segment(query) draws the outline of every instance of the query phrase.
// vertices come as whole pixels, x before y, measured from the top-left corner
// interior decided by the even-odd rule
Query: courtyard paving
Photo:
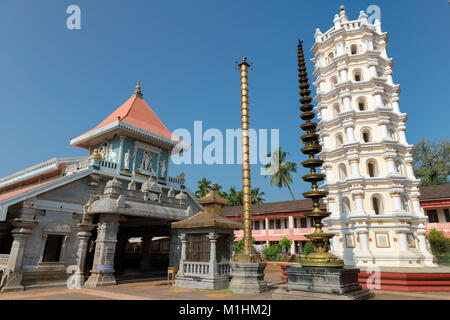
[[[0,300],[270,300],[274,290],[287,284],[280,279],[281,275],[281,269],[277,266],[270,266],[266,268],[266,274],[265,278],[268,283],[269,291],[258,295],[242,295],[233,293],[228,290],[214,290],[178,288],[174,286],[169,285],[165,279],[157,278],[150,280],[140,281],[129,283],[124,283],[113,286],[90,289],[92,288],[69,289],[64,287],[50,288],[30,289],[19,292],[0,293]],[[450,292],[409,292],[387,291],[377,290],[375,300],[450,300]]]

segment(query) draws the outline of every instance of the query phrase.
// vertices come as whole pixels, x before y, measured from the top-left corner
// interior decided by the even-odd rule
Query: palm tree
[[[297,163],[285,161],[287,155],[290,155],[290,153],[282,151],[280,147],[274,151],[273,157],[269,152],[268,157],[272,158],[270,163],[266,164],[264,167],[267,171],[265,177],[271,176],[270,186],[273,186],[274,184],[279,188],[287,187],[292,196],[293,200],[295,200],[294,196],[291,190],[290,185],[292,182],[292,177],[291,172],[297,172]],[[271,166],[273,162],[274,166]]]
[[[203,197],[206,196],[211,189],[211,181],[207,180],[204,176],[202,179],[198,181],[198,189],[195,193],[195,195],[198,199]]]
[[[252,204],[258,204],[266,202],[264,201],[266,200],[262,197],[266,194],[262,191],[260,193],[260,188],[258,187],[251,190],[251,200]]]
[[[228,206],[239,206],[243,205],[243,191],[236,191],[234,187],[230,187],[228,195],[228,198],[229,202]]]

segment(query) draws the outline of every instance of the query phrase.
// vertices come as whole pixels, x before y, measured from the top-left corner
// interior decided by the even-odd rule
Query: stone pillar
[[[151,269],[151,259],[152,241],[153,235],[144,235],[142,238],[142,252],[140,264],[140,270],[146,272],[150,271]]]
[[[209,268],[209,272],[210,276],[213,276],[218,273],[217,264],[217,258],[216,243],[220,236],[219,234],[212,232],[208,234],[208,237],[210,241],[210,253]]]
[[[24,288],[21,283],[22,281],[22,268],[26,241],[31,234],[34,226],[37,221],[21,219],[14,219],[13,224],[14,228],[12,229],[13,241],[9,257],[6,271],[2,279],[1,288],[2,286],[1,292],[24,290]]]
[[[114,259],[116,247],[120,215],[116,214],[100,214],[100,221],[97,230],[97,236],[93,268],[91,271],[91,275],[85,284],[88,287],[97,287],[111,285],[115,285],[116,283],[114,275]]]
[[[369,61],[369,70],[370,78],[374,78],[377,77],[377,72],[376,67],[378,64],[378,62],[376,61]]]
[[[383,156],[386,162],[387,167],[387,171],[389,175],[393,175],[397,174],[394,161],[396,154],[395,152],[388,151],[386,152],[385,152],[384,156]]]
[[[72,277],[72,281],[76,284],[76,288],[84,284],[85,276],[84,272],[85,268],[85,262],[88,248],[89,240],[92,235],[92,231],[96,226],[91,224],[85,223],[78,223],[77,226],[78,229],[77,234],[79,241],[77,252],[77,268],[74,277]]]
[[[363,205],[364,192],[362,186],[359,185],[359,186],[351,188],[351,193],[353,197],[355,205],[356,212],[354,213],[363,213],[364,211],[364,203]]]
[[[395,211],[402,211],[402,207],[401,198],[400,196],[403,191],[403,189],[401,188],[392,188],[394,189],[390,189],[389,192],[391,196],[392,202],[392,210]]]
[[[181,255],[179,263],[179,271],[177,275],[181,275],[180,276],[184,274],[183,264],[186,259],[187,241],[187,237],[185,233],[182,233],[179,237],[181,241]]]

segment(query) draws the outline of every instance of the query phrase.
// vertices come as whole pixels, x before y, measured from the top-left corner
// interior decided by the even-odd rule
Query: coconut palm
[[[291,172],[297,172],[297,163],[285,161],[287,155],[290,155],[290,153],[281,151],[281,148],[277,148],[272,156],[269,152],[268,157],[271,157],[271,162],[265,165],[266,173],[265,177],[271,176],[270,186],[274,185],[279,188],[287,187],[294,201],[295,200],[294,196],[291,190],[290,185],[292,182],[292,177]],[[274,164],[274,166],[271,165]]]
[[[211,181],[206,179],[204,176],[202,179],[198,181],[198,189],[195,193],[195,195],[198,199],[203,197],[206,196],[211,189]]]
[[[264,201],[266,200],[262,197],[266,194],[262,191],[261,192],[259,187],[258,187],[251,190],[251,200],[252,204],[258,204],[266,202]]]

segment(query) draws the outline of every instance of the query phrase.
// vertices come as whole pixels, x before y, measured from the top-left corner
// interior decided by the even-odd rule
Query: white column
[[[373,78],[377,77],[377,73],[376,66],[379,64],[375,61],[369,61],[369,72],[370,78]]]
[[[391,99],[392,103],[392,107],[394,112],[396,113],[400,113],[399,104],[399,98],[395,96]]]
[[[381,95],[381,93],[382,92],[378,91],[374,94],[375,106],[376,108],[380,108],[383,107],[383,103]]]
[[[351,111],[350,98],[350,92],[349,94],[348,92],[341,95],[341,98],[343,98],[343,111]]]
[[[120,136],[120,141],[119,154],[117,155],[118,159],[117,158],[118,164],[118,168],[119,172],[121,170],[121,166],[122,162],[123,154],[124,141],[126,137],[124,136]]]
[[[386,151],[383,157],[384,158],[386,163],[387,169],[388,174],[392,175],[393,174],[397,174],[395,166],[394,161],[396,154],[395,152],[387,151]]]
[[[381,139],[379,140],[383,141],[384,140],[389,139],[389,135],[387,127],[387,125],[391,122],[387,119],[379,119],[377,122],[378,126],[379,124]]]
[[[385,73],[387,81],[388,84],[393,85],[394,85],[392,75],[392,69],[388,66],[386,69]]]
[[[367,251],[369,250],[368,241],[368,232],[366,231],[364,231],[359,233],[360,246],[360,250],[363,251]]]
[[[423,252],[429,253],[426,240],[426,235],[425,237],[426,232],[425,230],[421,232],[417,232],[417,235],[419,242],[420,251]]]
[[[400,124],[398,128],[399,138],[399,142],[403,144],[407,144],[405,132],[406,128],[404,124],[402,122],[401,126]]]
[[[390,190],[391,197],[392,203],[393,211],[401,211],[402,209],[402,205],[400,196],[400,192],[395,189],[394,190]]]
[[[409,249],[408,243],[407,240],[407,236],[405,232],[398,232],[397,235],[399,246],[400,251],[408,251]]]
[[[346,127],[347,143],[351,143],[355,142],[354,131],[354,130],[353,126],[348,126]]]

